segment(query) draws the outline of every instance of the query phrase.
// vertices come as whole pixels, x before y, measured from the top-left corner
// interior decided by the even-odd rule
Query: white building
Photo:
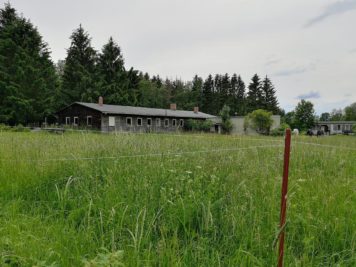
[[[355,125],[356,123],[356,121],[320,121],[316,123],[316,130],[320,130],[328,134],[335,134],[350,133],[352,130],[353,125]]]

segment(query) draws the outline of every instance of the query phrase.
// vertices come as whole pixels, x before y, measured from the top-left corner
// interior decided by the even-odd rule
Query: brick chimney
[[[174,112],[177,108],[177,105],[175,103],[171,103],[170,106],[170,110],[174,110]]]
[[[199,107],[194,107],[193,111],[195,112],[193,113],[198,113],[199,111]]]
[[[99,106],[103,106],[103,98],[101,95],[98,100],[98,102]]]

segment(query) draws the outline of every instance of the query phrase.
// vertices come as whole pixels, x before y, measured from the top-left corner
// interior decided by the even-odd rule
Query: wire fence
[[[42,162],[65,161],[85,161],[108,160],[113,160],[127,158],[134,158],[157,157],[164,157],[179,156],[193,154],[211,153],[232,152],[236,151],[249,150],[265,148],[283,147],[282,143],[281,145],[268,145],[254,146],[244,147],[232,148],[218,149],[202,150],[184,151],[170,152],[150,153],[142,154],[126,155],[112,156],[90,157],[76,157],[72,155],[72,158],[62,158],[40,159],[11,159],[7,158],[7,159],[2,158],[1,161],[20,162]]]

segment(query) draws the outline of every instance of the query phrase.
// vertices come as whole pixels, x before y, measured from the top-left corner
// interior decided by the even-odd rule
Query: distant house
[[[76,102],[58,111],[56,114],[60,125],[71,127],[86,128],[96,129],[105,132],[117,131],[138,132],[169,132],[182,130],[185,124],[188,119],[201,120],[206,120],[216,117],[199,111],[198,106],[191,111],[177,110],[176,104],[171,104],[169,109],[161,109],[141,107],[114,105],[108,105],[103,103],[103,98],[100,96],[98,103],[92,103]]]
[[[328,134],[337,134],[348,133],[352,132],[352,126],[356,124],[356,121],[318,121],[315,126],[315,130],[320,130]]]

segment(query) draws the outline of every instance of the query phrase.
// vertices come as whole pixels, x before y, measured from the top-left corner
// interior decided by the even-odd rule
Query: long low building
[[[352,130],[353,125],[355,125],[356,123],[356,121],[320,121],[316,123],[316,130],[320,130],[327,134],[335,134],[350,133]]]
[[[212,119],[216,117],[199,111],[198,106],[191,111],[177,110],[176,104],[171,104],[169,109],[163,109],[140,107],[113,105],[108,105],[103,103],[103,98],[100,96],[98,103],[94,103],[76,102],[62,109],[56,113],[58,119],[58,123],[63,126],[83,128],[89,128],[103,131],[104,132],[116,131],[135,132],[170,132],[183,129],[184,125],[188,119],[202,120]]]

